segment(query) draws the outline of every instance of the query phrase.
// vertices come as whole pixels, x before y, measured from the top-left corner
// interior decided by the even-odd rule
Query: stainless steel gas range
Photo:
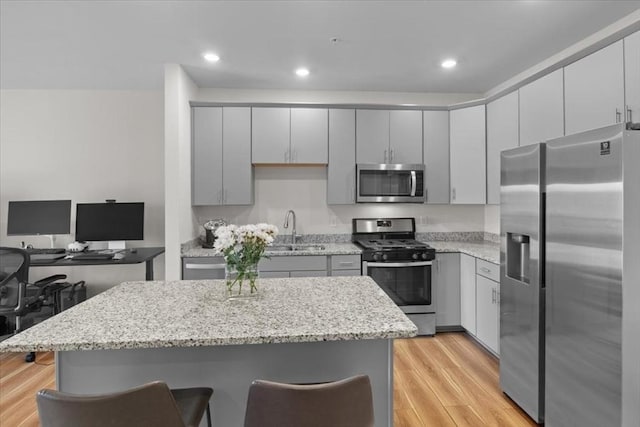
[[[432,285],[432,262],[435,258],[435,250],[426,244],[415,240],[415,218],[358,218],[352,220],[353,228],[352,241],[363,249],[362,256],[362,273],[373,278],[376,282],[417,326],[419,335],[435,335],[435,319],[436,315],[435,292]]]

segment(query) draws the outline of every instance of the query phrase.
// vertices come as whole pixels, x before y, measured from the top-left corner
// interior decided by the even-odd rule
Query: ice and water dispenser
[[[529,270],[530,236],[523,234],[507,232],[506,264],[506,275],[511,278],[518,281],[523,282],[528,284],[530,280]]]

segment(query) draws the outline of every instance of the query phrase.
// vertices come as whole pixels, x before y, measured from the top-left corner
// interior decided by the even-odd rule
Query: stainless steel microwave
[[[424,164],[356,164],[356,202],[361,203],[371,202],[392,203],[424,203],[425,199],[424,192]]]

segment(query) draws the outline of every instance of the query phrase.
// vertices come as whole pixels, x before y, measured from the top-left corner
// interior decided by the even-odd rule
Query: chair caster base
[[[29,352],[25,357],[25,362],[29,363],[34,362],[36,358],[36,354],[33,352]]]

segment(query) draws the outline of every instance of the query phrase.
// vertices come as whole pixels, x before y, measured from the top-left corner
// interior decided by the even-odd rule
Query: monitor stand
[[[121,251],[125,249],[125,241],[99,241],[94,242],[89,242],[89,250],[96,251],[100,251],[106,253],[116,253]]]

